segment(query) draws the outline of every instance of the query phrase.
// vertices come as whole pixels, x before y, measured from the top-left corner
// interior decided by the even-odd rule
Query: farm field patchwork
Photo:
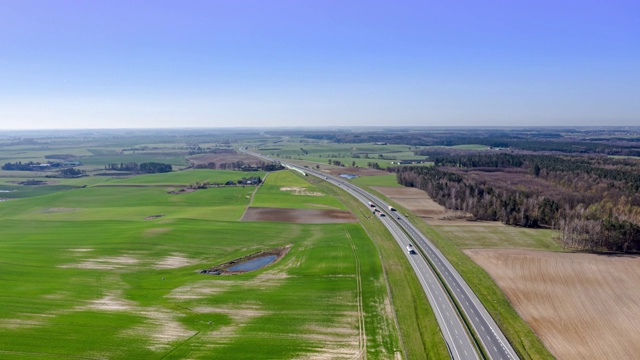
[[[516,310],[531,326],[551,352],[559,359],[634,359],[640,352],[640,344],[637,340],[640,336],[640,304],[637,300],[640,295],[636,280],[640,278],[640,256],[604,255],[517,250],[495,250],[466,250],[467,254],[487,271],[505,293]]]
[[[427,193],[417,188],[398,186],[371,186],[371,189],[377,191],[391,200],[396,202],[401,206],[405,208],[431,225],[440,224],[467,224],[470,222],[463,220],[454,220],[458,218],[464,218],[465,214],[458,212],[448,210],[430,198]]]
[[[464,249],[483,248],[504,248],[535,249],[557,251],[562,251],[561,246],[554,238],[555,231],[548,229],[534,229],[510,226],[497,222],[456,220],[442,220],[448,213],[446,209],[432,200],[424,191],[415,188],[399,187],[373,186],[372,188],[378,191],[412,212],[422,219],[436,231],[460,248]]]
[[[168,194],[165,187],[88,187],[15,200],[0,203],[0,274],[0,357],[16,359],[101,358],[124,359],[135,358],[194,359],[351,358],[365,352],[369,358],[395,359],[400,347],[377,250],[359,224],[306,224],[239,221],[255,187],[214,188],[176,195]],[[240,275],[224,276],[200,274],[199,270],[262,250],[288,246],[291,250],[281,260],[262,269]],[[272,191],[264,184],[267,201],[305,208],[309,200],[319,196],[295,195],[288,191]],[[164,184],[201,178],[185,172],[128,179],[135,183]],[[302,187],[300,180],[310,192],[318,190],[295,175],[283,175],[277,183]],[[325,196],[322,205],[344,209],[343,205],[330,196]]]
[[[258,152],[276,157],[284,158],[290,160],[302,160],[321,164],[325,164],[336,161],[347,166],[351,166],[356,165],[362,168],[366,168],[369,163],[377,163],[384,168],[390,165],[392,161],[405,160],[425,160],[426,156],[418,156],[414,154],[415,147],[406,145],[386,144],[359,143],[355,144],[341,144],[329,143],[324,141],[316,142],[311,142],[305,139],[300,139],[296,142],[293,138],[292,140],[275,144],[269,144],[265,146],[257,148]]]

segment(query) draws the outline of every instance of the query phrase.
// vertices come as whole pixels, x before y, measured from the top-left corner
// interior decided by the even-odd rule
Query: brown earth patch
[[[258,258],[263,257],[271,255],[275,255],[276,259],[272,262],[264,267],[269,266],[277,262],[285,256],[291,248],[287,246],[268,250],[265,250],[251,254],[220,264],[208,269],[203,270],[199,273],[211,274],[216,275],[227,275],[238,274],[248,272],[243,270],[239,271],[232,271],[228,269],[232,267]]]
[[[163,258],[152,266],[155,269],[172,269],[192,265],[197,263],[198,261],[194,259],[185,258],[184,254],[176,253],[172,253],[171,255]]]
[[[426,222],[432,225],[441,224],[469,224],[470,215],[459,211],[449,211],[429,197],[427,193],[416,188],[395,186],[372,186],[371,188],[377,191],[406,208],[414,214],[422,219]]]
[[[127,255],[123,255],[121,256],[111,256],[98,258],[88,259],[76,264],[69,264],[58,266],[61,268],[79,268],[83,269],[104,270],[116,270],[126,268],[137,264],[141,261],[133,256]]]
[[[357,221],[354,215],[350,212],[342,210],[326,209],[299,209],[277,208],[259,208],[249,207],[243,216],[242,221],[263,221],[284,222],[312,224],[329,223],[348,223]]]
[[[157,214],[159,215],[152,215],[145,217],[145,220],[152,220],[160,218],[166,215],[161,214]]]
[[[105,311],[128,311],[132,310],[135,304],[132,302],[124,299],[121,293],[114,293],[116,292],[105,295],[103,298],[99,299],[92,300],[85,308],[90,310]]]
[[[138,308],[135,313],[146,317],[144,323],[135,328],[128,330],[126,333],[136,336],[144,335],[149,337],[150,343],[147,347],[151,350],[159,352],[165,352],[172,349],[172,343],[179,340],[185,340],[197,333],[197,332],[186,328],[178,319],[180,315],[160,307],[153,307],[149,308]]]
[[[559,359],[634,359],[640,353],[640,308],[640,289],[637,285],[640,280],[640,257],[573,253],[560,253],[520,250],[466,250],[467,254],[488,272],[504,292],[522,318],[527,321],[549,350]]]
[[[358,167],[341,167],[337,168],[331,168],[324,170],[332,175],[349,174],[354,174],[360,176],[371,176],[388,175],[389,173],[385,171],[370,168]]]

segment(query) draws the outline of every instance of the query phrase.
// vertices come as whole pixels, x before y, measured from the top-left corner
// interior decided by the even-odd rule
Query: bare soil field
[[[342,210],[326,209],[298,209],[276,208],[261,208],[249,207],[242,218],[242,221],[262,221],[285,222],[313,224],[326,223],[343,223],[356,222],[357,220],[354,215],[350,212]]]
[[[478,224],[465,220],[466,216],[464,213],[447,210],[429,197],[427,193],[416,188],[404,187],[380,186],[372,186],[371,188],[377,191],[406,208],[417,216],[421,218],[430,225],[446,224],[451,225]],[[494,224],[490,222],[483,222],[483,224]]]
[[[215,162],[216,164],[227,163],[231,163],[241,161],[247,164],[252,166],[256,165],[259,161],[263,161],[258,158],[244,154],[236,152],[232,153],[204,154],[191,156],[186,159],[195,166],[196,165],[205,165],[211,162]]]
[[[518,250],[466,250],[467,254],[488,272],[505,293],[518,313],[528,323],[550,351],[559,359],[637,359],[640,353],[640,286],[640,256],[581,254]]]

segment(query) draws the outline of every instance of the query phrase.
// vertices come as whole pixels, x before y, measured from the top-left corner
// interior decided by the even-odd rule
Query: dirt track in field
[[[470,224],[470,222],[462,219],[465,215],[461,212],[448,211],[443,207],[430,198],[427,193],[416,188],[392,186],[372,186],[371,188],[379,192],[398,203],[431,225],[444,224],[450,225],[455,224]]]
[[[354,215],[350,212],[342,210],[328,209],[299,209],[277,208],[258,208],[252,207],[247,209],[241,221],[261,221],[284,222],[313,224],[326,223],[348,223],[357,221]]]
[[[467,250],[467,254],[488,272],[507,296],[522,318],[527,321],[549,350],[559,359],[637,359],[640,355],[640,278],[640,256],[625,256],[561,253],[520,250]]]

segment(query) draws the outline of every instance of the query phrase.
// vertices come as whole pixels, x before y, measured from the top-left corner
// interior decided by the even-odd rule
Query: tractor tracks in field
[[[361,272],[359,256],[357,250],[357,249],[349,232],[345,229],[346,236],[349,241],[354,256],[356,268],[356,286],[358,321],[358,352],[350,359],[366,359],[366,335],[364,313],[363,305],[362,286]]]
[[[268,171],[263,178],[261,182],[257,185],[251,195],[248,203],[243,214],[240,219],[243,219],[246,214],[247,211],[251,206],[255,195],[261,186],[266,180],[269,174]]]

